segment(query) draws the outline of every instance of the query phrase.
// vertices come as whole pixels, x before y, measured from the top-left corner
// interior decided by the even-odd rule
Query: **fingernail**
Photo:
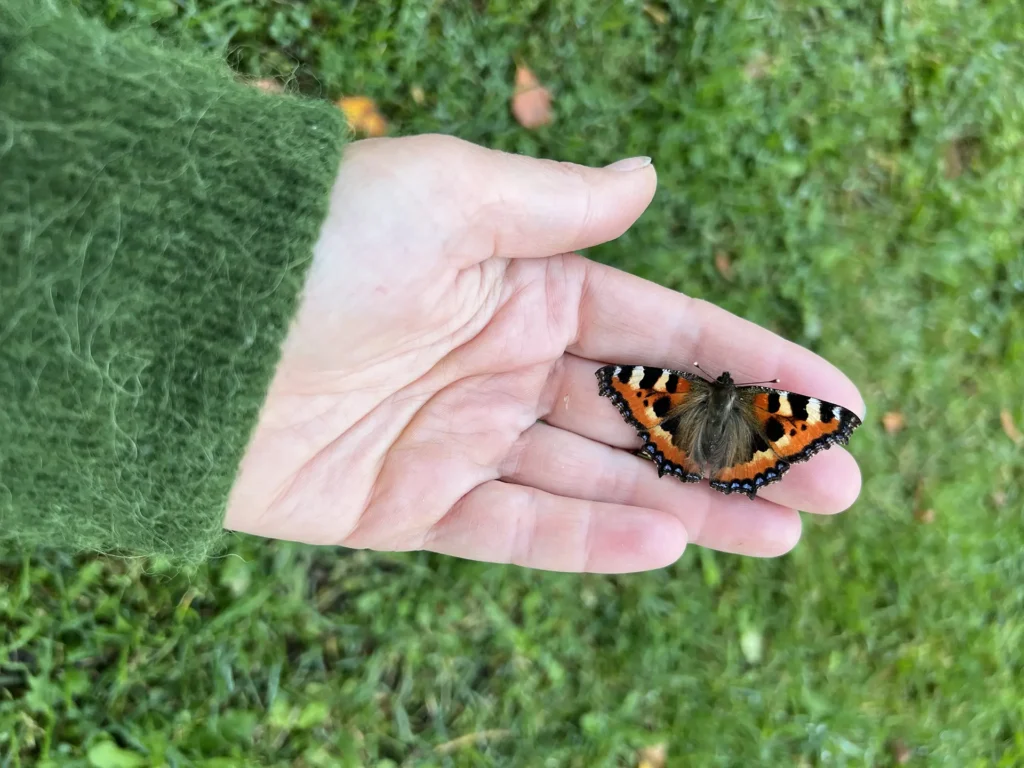
[[[618,171],[631,171],[640,169],[649,166],[652,161],[650,157],[646,156],[639,156],[617,160],[605,168]]]

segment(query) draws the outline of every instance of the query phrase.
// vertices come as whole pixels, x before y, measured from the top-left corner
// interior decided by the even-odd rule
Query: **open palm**
[[[571,253],[620,236],[648,206],[657,184],[653,167],[635,159],[601,170],[510,155],[442,136],[356,142],[346,152],[301,306],[229,503],[226,528],[282,539],[389,550],[425,549],[468,558],[557,570],[619,572],[661,567],[677,559],[687,543],[764,557],[788,551],[800,537],[799,510],[834,513],[853,503],[861,483],[853,457],[838,447],[798,466],[754,501],[659,477],[650,463],[630,453],[641,443],[610,403],[598,396],[594,370],[608,362],[687,368],[696,359],[709,371],[731,370],[739,380],[781,378],[785,387],[846,405],[862,415],[863,403],[851,381],[821,358],[727,312]]]

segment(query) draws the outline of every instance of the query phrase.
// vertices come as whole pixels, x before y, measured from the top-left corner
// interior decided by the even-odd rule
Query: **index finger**
[[[848,408],[863,418],[866,406],[857,388],[847,376],[822,357],[759,326],[700,299],[696,299],[606,265],[586,260],[586,281],[580,304],[578,333],[568,351],[579,356],[610,363],[635,364],[690,370],[695,360],[713,376],[728,370],[738,382],[780,379],[780,388],[822,399]]]

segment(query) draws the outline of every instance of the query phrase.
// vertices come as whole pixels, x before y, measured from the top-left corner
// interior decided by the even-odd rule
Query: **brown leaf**
[[[669,13],[663,8],[657,5],[650,3],[645,3],[642,10],[656,23],[660,25],[666,24],[669,20]]]
[[[901,412],[891,411],[884,414],[882,418],[883,427],[888,434],[893,434],[897,433],[903,429],[905,425],[905,419]]]
[[[341,97],[335,104],[342,110],[349,125],[355,131],[371,137],[379,137],[385,135],[388,130],[388,123],[378,110],[376,103],[370,98],[363,96]]]
[[[665,768],[667,757],[667,748],[665,744],[661,743],[640,749],[638,755],[638,763],[637,768]]]
[[[523,65],[517,65],[515,89],[511,105],[511,110],[517,122],[526,129],[534,129],[552,122],[551,97],[550,92],[542,86],[530,69]]]
[[[1002,428],[1007,437],[1016,445],[1021,445],[1024,441],[1024,435],[1019,431],[1014,422],[1011,412],[1007,409],[1003,409],[1000,413],[1000,420]]]
[[[422,87],[415,85],[410,89],[410,94],[414,102],[418,105],[423,105],[425,101],[425,93]]]
[[[897,739],[890,744],[890,749],[894,762],[898,765],[904,765],[908,763],[912,756],[912,752],[902,739]]]
[[[991,498],[993,503],[996,507],[1002,509],[1005,505],[1008,497],[1005,491],[999,490],[991,493]]]
[[[732,281],[734,274],[731,259],[728,253],[724,251],[716,251],[714,257],[715,266],[720,275],[727,280]]]
[[[930,524],[934,522],[936,517],[934,510],[930,508],[926,509],[915,511],[915,519],[922,524]]]

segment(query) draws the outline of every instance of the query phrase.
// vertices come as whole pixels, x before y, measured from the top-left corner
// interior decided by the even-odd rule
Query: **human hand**
[[[598,394],[594,371],[605,363],[634,363],[679,368],[698,360],[709,371],[730,370],[738,380],[781,379],[784,387],[845,405],[863,416],[863,401],[851,381],[819,356],[720,309],[570,252],[615,239],[637,219],[653,198],[657,180],[653,166],[625,160],[620,168],[597,169],[500,153],[446,136],[359,141],[347,147],[302,301],[229,502],[224,527],[273,538],[383,550],[426,550],[479,560],[566,571],[628,572],[665,566],[679,557],[687,543],[754,556],[776,556],[795,546],[802,527],[797,509],[829,515],[849,507],[860,490],[860,473],[853,458],[839,447],[797,466],[753,501],[657,475],[653,464],[631,453],[641,442],[612,405]]]

